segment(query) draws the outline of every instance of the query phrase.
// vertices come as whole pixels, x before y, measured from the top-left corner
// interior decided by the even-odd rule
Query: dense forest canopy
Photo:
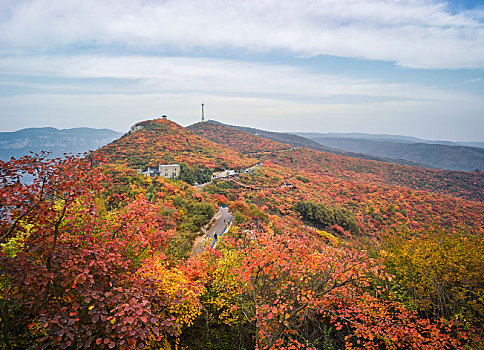
[[[484,320],[484,228],[484,175],[407,167],[345,157],[278,143],[218,125],[203,124],[197,127],[198,135],[170,121],[163,119],[138,123],[139,128],[95,153],[51,159],[33,155],[0,163],[0,348],[125,349],[472,349],[484,346],[482,325]],[[200,255],[192,250],[217,217],[218,205],[227,206],[234,220],[213,249],[207,244]],[[178,179],[151,178],[137,172],[140,167],[174,163],[181,164],[181,175]],[[210,181],[211,174],[221,169],[247,169],[251,170],[195,188],[192,184]],[[20,181],[27,173],[35,179],[30,184]]]

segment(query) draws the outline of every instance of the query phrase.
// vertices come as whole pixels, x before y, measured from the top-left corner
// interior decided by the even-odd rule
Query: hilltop
[[[200,137],[174,122],[164,118],[142,121],[134,125],[129,132],[117,140],[99,150],[103,154],[108,155],[111,162],[122,164],[132,168],[143,169],[149,166],[158,166],[158,164],[185,163],[189,165],[203,166],[211,169],[240,168],[249,166],[254,164],[255,160],[245,157],[230,149],[217,144],[207,139]]]

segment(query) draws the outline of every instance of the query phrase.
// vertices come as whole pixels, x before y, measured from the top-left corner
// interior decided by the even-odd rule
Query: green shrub
[[[353,213],[346,209],[334,206],[330,206],[322,203],[316,203],[309,201],[300,201],[294,205],[293,210],[301,214],[303,220],[318,228],[329,229],[334,225],[339,225],[353,234],[359,234],[360,230]]]

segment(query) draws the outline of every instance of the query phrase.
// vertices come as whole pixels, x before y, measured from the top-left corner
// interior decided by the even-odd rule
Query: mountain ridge
[[[251,127],[237,126],[226,124],[212,120],[206,122],[237,129],[254,135],[263,137],[274,141],[286,143],[295,146],[304,147],[320,151],[343,155],[355,158],[380,161],[394,163],[411,166],[419,166],[433,168],[432,165],[401,159],[385,158],[362,153],[360,152],[349,152],[344,150],[340,150],[322,145],[308,138],[292,133],[285,133],[268,131]]]
[[[216,124],[239,130],[268,139],[289,144],[293,146],[306,147],[314,150],[338,154],[355,158],[379,161],[389,163],[393,163],[410,166],[459,171],[480,171],[484,169],[484,148],[467,146],[445,141],[440,142],[423,140],[418,138],[399,135],[352,133],[308,133],[274,132],[250,127],[229,125],[209,119],[206,123]],[[352,136],[347,138],[339,137],[321,136],[317,135],[339,135]],[[300,135],[310,136],[305,137]]]

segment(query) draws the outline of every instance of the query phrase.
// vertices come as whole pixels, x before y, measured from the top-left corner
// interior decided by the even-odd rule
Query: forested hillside
[[[302,147],[294,148],[290,145],[270,140],[232,128],[212,123],[198,123],[189,127],[189,129],[202,136],[235,150],[252,156],[259,154],[264,159],[277,160],[278,164],[286,166],[292,166],[295,170],[300,169],[309,170],[317,175],[322,173],[333,178],[339,178],[361,182],[376,183],[392,185],[399,185],[415,189],[480,201],[484,200],[484,174],[463,172],[437,170],[418,167],[411,167],[395,164],[360,159],[324,152],[320,152]],[[282,152],[271,152],[279,150]]]
[[[357,159],[280,143],[220,125],[205,122],[186,129],[164,118],[137,123],[131,132],[94,153],[78,157],[50,160],[35,156],[0,163],[0,254],[1,268],[0,291],[1,347],[8,349],[44,348],[83,349],[476,349],[483,347],[484,243],[484,178],[482,174],[435,170]],[[222,169],[239,170],[196,189],[186,178],[170,179],[144,176],[136,170],[168,163],[182,163],[185,174],[212,173]],[[217,216],[217,205],[226,205],[234,218],[216,242],[207,241],[200,255],[191,251]],[[26,172],[36,179],[29,185],[18,180]]]

